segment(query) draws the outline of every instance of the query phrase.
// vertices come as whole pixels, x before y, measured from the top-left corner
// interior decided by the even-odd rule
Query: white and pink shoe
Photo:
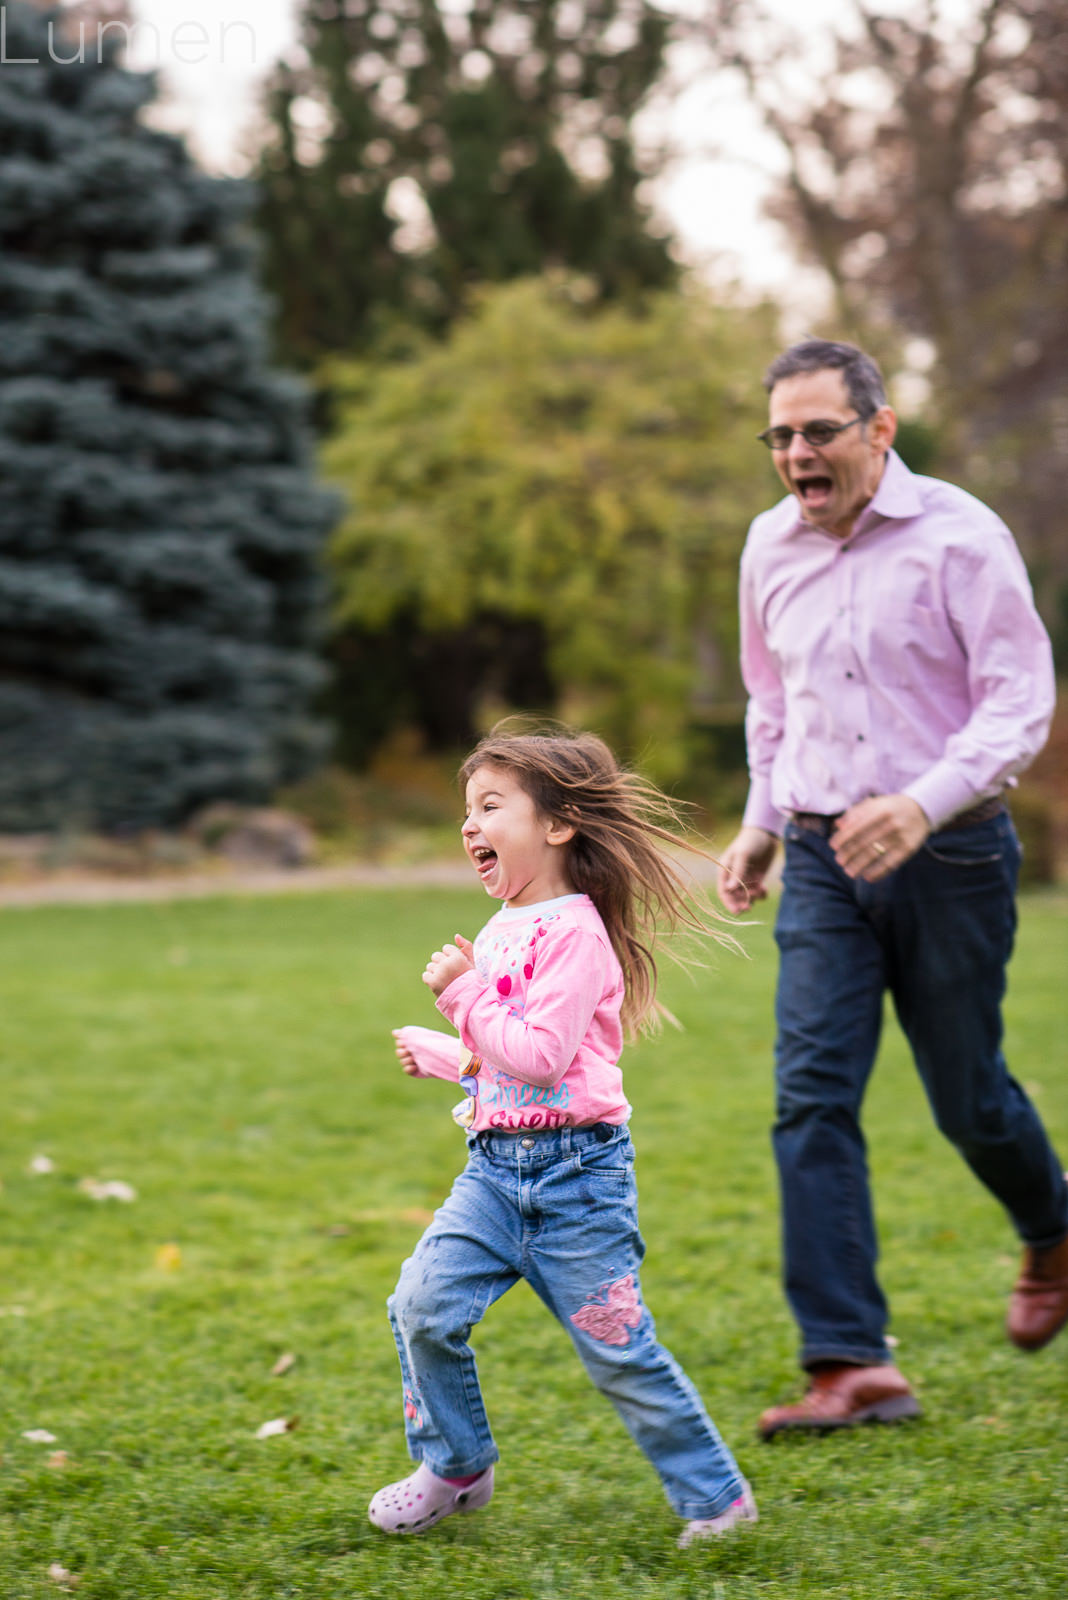
[[[706,1538],[722,1536],[743,1522],[756,1522],[758,1518],[757,1506],[749,1485],[745,1484],[742,1494],[722,1513],[712,1519],[696,1519],[688,1522],[678,1540],[678,1545],[682,1550],[695,1542]]]
[[[494,1485],[494,1469],[492,1465],[465,1487],[438,1477],[421,1462],[412,1475],[380,1489],[370,1503],[368,1514],[371,1522],[384,1532],[392,1534],[413,1534],[422,1532],[453,1513],[474,1511],[486,1505],[492,1497]]]

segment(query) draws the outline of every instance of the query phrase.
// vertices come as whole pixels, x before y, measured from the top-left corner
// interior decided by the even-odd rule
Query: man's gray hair
[[[764,388],[769,394],[780,381],[801,374],[827,370],[841,371],[853,407],[862,419],[867,420],[880,408],[888,403],[882,374],[876,362],[861,349],[851,344],[814,338],[807,338],[790,347],[773,361],[764,375]]]

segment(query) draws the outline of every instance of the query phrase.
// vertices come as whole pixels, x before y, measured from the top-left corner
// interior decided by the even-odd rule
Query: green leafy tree
[[[665,239],[654,231],[640,188],[648,173],[635,152],[632,121],[661,75],[670,19],[645,0],[473,0],[466,8],[419,0],[302,0],[303,65],[283,65],[272,80],[267,101],[268,137],[259,172],[270,284],[280,297],[282,344],[303,359],[360,345],[397,310],[436,326],[456,315],[472,283],[502,281],[560,266],[589,274],[602,298],[615,298],[672,282],[676,270]],[[415,238],[406,238],[391,210],[400,197],[416,218]]]
[[[338,592],[340,704],[350,751],[401,715],[419,723],[432,744],[465,743],[487,703],[556,710],[595,724],[630,753],[649,751],[660,777],[675,777],[686,764],[686,729],[695,712],[735,694],[736,565],[746,525],[769,491],[767,459],[754,438],[764,413],[758,375],[775,339],[771,313],[718,310],[696,296],[658,296],[641,316],[616,308],[594,314],[563,284],[528,281],[484,292],[475,314],[455,327],[449,340],[404,365],[342,364],[330,373],[341,399],[338,431],[323,454],[326,473],[348,492],[351,510],[333,538],[330,559]]]
[[[895,359],[909,339],[926,341],[932,355],[930,413],[941,447],[936,469],[960,478],[1003,511],[1018,533],[1052,617],[1059,589],[1068,615],[1068,550],[1059,528],[1066,484],[1064,374],[1068,359],[1068,73],[1063,0],[973,0],[964,10],[943,0],[917,0],[891,11],[862,0],[843,2],[834,25],[818,29],[770,11],[763,0],[712,0],[693,30],[705,39],[711,59],[736,73],[781,148],[785,167],[770,204],[807,260],[823,269],[834,293],[833,329],[846,330]]]
[[[155,93],[152,79],[123,70],[112,53],[100,60],[92,34],[83,60],[61,65],[56,57],[77,55],[77,37],[63,36],[59,15],[11,2],[4,7],[8,62],[0,68],[0,558],[0,827],[18,831],[78,824],[113,828],[172,823],[209,798],[260,799],[320,758],[325,734],[309,710],[324,673],[316,651],[322,612],[321,546],[337,512],[334,497],[312,480],[299,386],[266,365],[267,307],[253,279],[246,190],[199,173],[179,140],[144,127],[139,114]]]

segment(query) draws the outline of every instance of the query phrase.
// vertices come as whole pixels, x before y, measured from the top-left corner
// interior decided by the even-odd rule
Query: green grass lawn
[[[767,926],[748,931],[751,962],[721,953],[697,980],[671,972],[664,995],[686,1026],[628,1055],[648,1259],[643,1284],[663,1337],[692,1375],[755,1487],[763,1521],[725,1542],[677,1553],[677,1526],[653,1473],[585,1379],[565,1335],[523,1285],[493,1310],[474,1340],[502,1458],[493,1505],[415,1539],[388,1541],[365,1521],[371,1492],[406,1469],[394,1351],[383,1307],[399,1266],[463,1159],[448,1085],[404,1079],[393,1059],[389,1027],[436,1018],[419,976],[426,953],[456,929],[473,933],[489,908],[478,892],[394,892],[6,912],[0,918],[1,1179],[0,1597],[56,1597],[53,1563],[78,1576],[83,1600],[343,1600],[502,1600],[791,1597],[1064,1596],[1068,1591],[1068,1337],[1031,1359],[1009,1348],[1000,1329],[1018,1252],[1003,1217],[933,1130],[918,1084],[892,1027],[869,1098],[869,1132],[898,1359],[923,1398],[925,1419],[906,1427],[758,1445],[753,1422],[763,1406],[796,1392],[795,1336],[778,1288],[776,1189],[769,1149],[772,946]],[[1010,1053],[1068,1159],[1068,1089],[1064,1044],[1068,901],[1061,895],[1026,899],[1008,1009]],[[132,1184],[136,1201],[96,1200],[78,1186],[86,1177]],[[258,1427],[273,1418],[298,1419],[291,1432],[258,1440]],[[286,1352],[297,1358],[284,1377],[271,1370]]]

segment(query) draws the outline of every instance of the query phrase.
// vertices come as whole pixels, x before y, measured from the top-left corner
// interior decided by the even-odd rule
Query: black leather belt
[[[1006,809],[1003,797],[998,795],[987,799],[941,824],[937,830],[966,828],[990,820]],[[791,814],[792,823],[805,830],[815,832],[826,838],[830,836],[843,813],[829,815],[807,812],[796,812]]]
[[[826,838],[830,836],[836,824],[843,813],[829,815],[806,812],[795,812],[790,815],[790,820],[801,829],[817,833]]]

